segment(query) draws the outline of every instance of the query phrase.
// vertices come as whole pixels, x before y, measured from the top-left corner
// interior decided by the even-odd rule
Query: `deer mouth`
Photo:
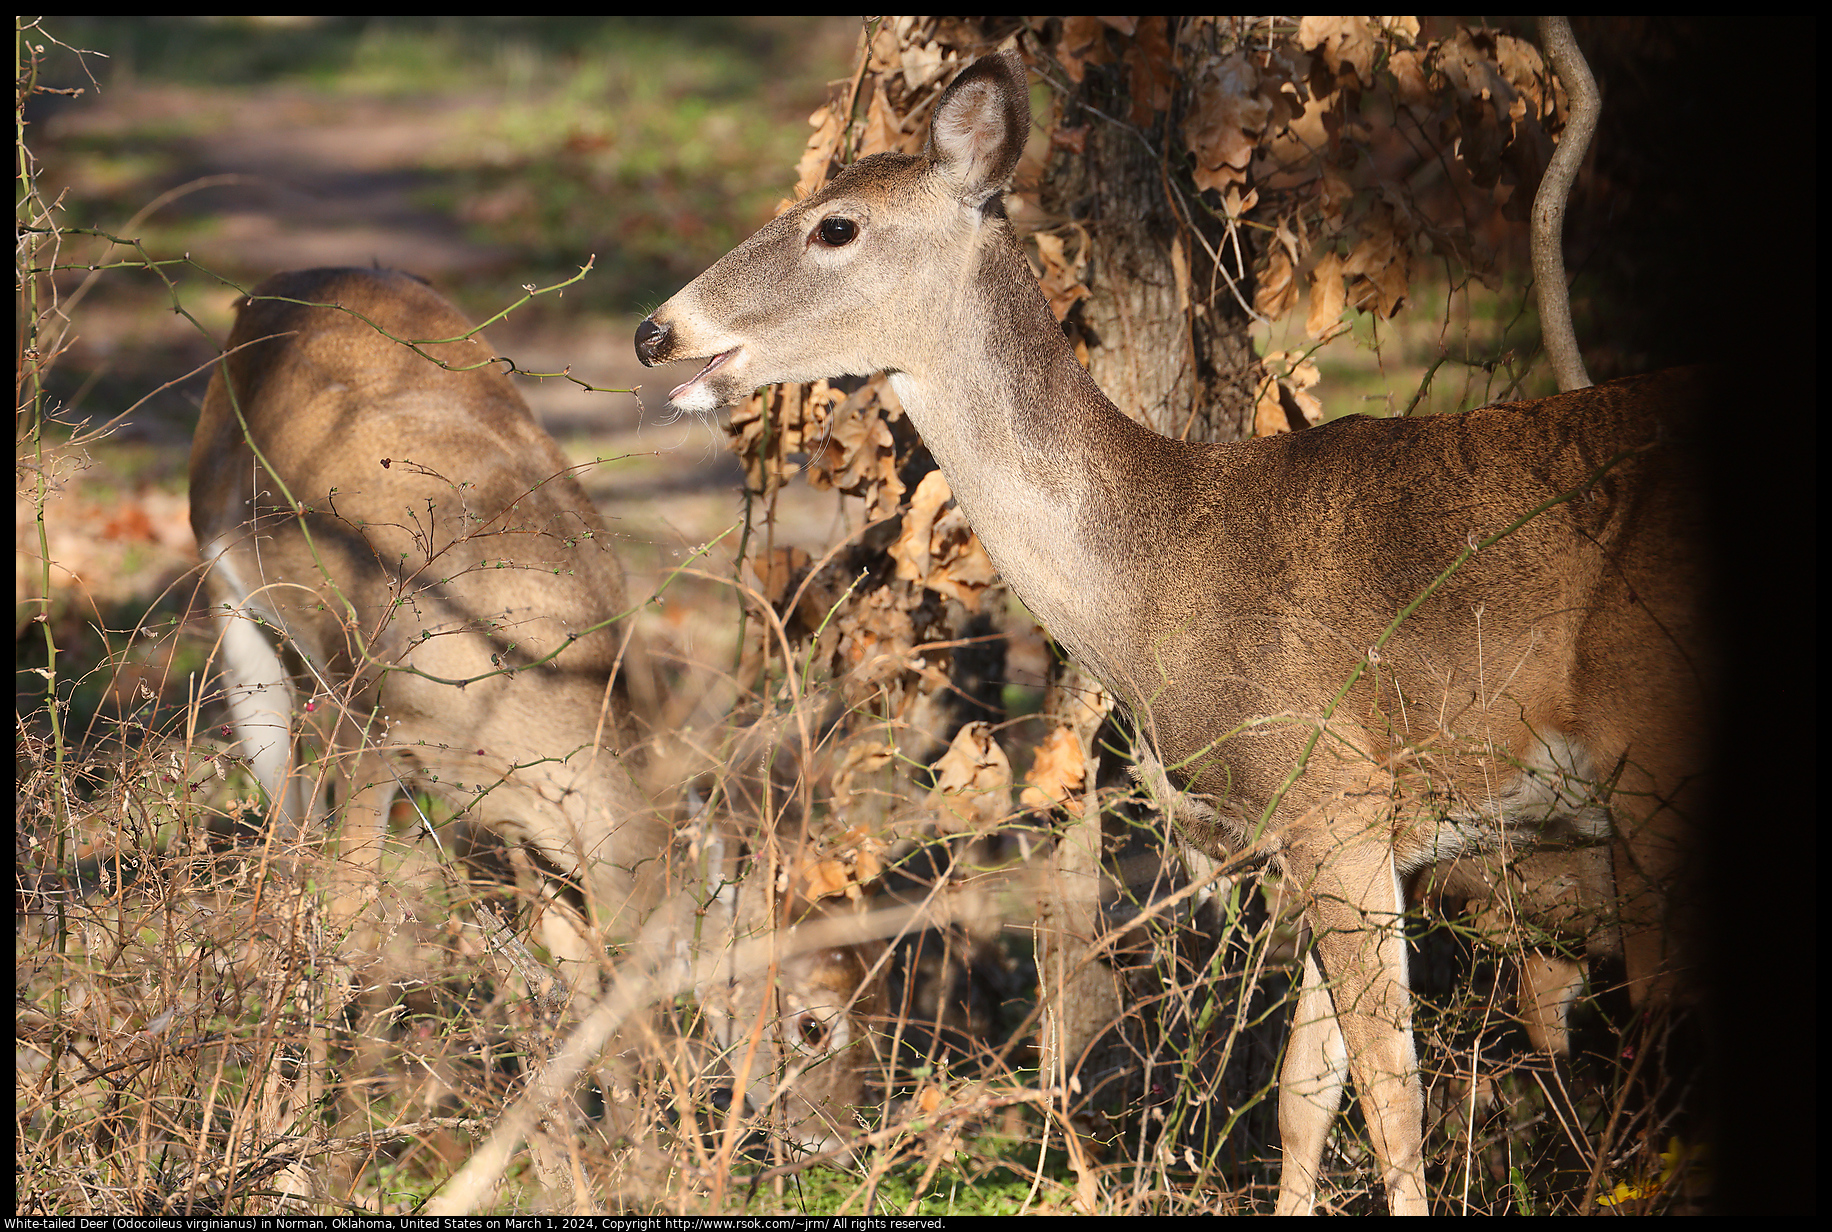
[[[683,396],[695,387],[703,384],[711,374],[728,363],[738,352],[740,348],[734,347],[711,357],[694,377],[673,389],[669,395],[669,402],[679,402]]]

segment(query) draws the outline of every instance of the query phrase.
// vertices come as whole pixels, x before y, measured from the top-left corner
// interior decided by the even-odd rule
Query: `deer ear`
[[[1029,90],[1021,55],[1013,48],[982,59],[961,73],[942,96],[934,110],[925,154],[964,204],[978,206],[1003,189],[1013,174],[1029,133]]]

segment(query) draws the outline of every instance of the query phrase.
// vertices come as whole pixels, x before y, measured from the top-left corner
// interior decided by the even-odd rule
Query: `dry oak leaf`
[[[931,796],[937,808],[939,828],[945,833],[984,829],[999,823],[1011,815],[1011,770],[1009,760],[986,722],[976,722],[965,724],[935,766],[936,786]]]
[[[1354,305],[1357,309],[1377,311],[1383,317],[1391,318],[1401,307],[1410,285],[1410,256],[1408,248],[1389,224],[1372,223],[1357,241],[1342,266],[1343,272],[1355,279]]]
[[[906,671],[921,673],[926,666],[911,653],[914,640],[914,625],[909,612],[916,605],[906,585],[893,582],[858,594],[833,622],[840,635],[833,656],[834,670],[841,675],[841,689],[848,701],[859,701],[884,689],[901,696],[901,678]]]
[[[1086,780],[1086,765],[1080,742],[1073,731],[1065,726],[1056,726],[1035,748],[1027,785],[1021,793],[1020,802],[1026,808],[1044,810],[1065,805],[1082,789]]]
[[[1489,31],[1460,30],[1435,46],[1431,61],[1437,77],[1457,103],[1456,117],[1448,135],[1457,141],[1457,154],[1479,188],[1494,188],[1509,165],[1510,156],[1523,159],[1537,172],[1547,156],[1537,148],[1545,140],[1536,123],[1543,107],[1542,77],[1531,69],[1540,63],[1537,52],[1521,41]],[[1529,143],[1525,151],[1512,148],[1523,138]]]
[[[1296,41],[1301,50],[1316,50],[1331,72],[1340,78],[1344,65],[1354,72],[1361,85],[1371,85],[1373,81],[1373,65],[1381,50],[1376,27],[1363,16],[1305,16],[1300,20]]]
[[[1114,58],[1107,44],[1106,29],[1116,28],[1131,34],[1131,20],[1124,18],[1104,18],[1086,15],[1065,17],[1056,49],[1057,58],[1070,80],[1075,83],[1082,82],[1088,66],[1112,63]]]
[[[809,116],[809,124],[817,130],[810,136],[797,166],[797,179],[794,199],[780,202],[775,212],[779,214],[825,184],[831,163],[839,148],[843,127],[842,100],[836,99],[818,109]]]
[[[1279,319],[1295,305],[1297,294],[1296,267],[1300,258],[1299,239],[1283,218],[1275,226],[1274,243],[1267,246],[1266,267],[1259,277],[1255,300],[1255,308],[1270,319]]]
[[[897,115],[886,97],[882,80],[873,83],[870,105],[858,151],[859,158],[885,152],[913,153],[917,151],[905,147],[915,144],[913,136],[905,132],[903,118]]]
[[[746,484],[751,490],[766,492],[780,485],[780,478],[777,467],[765,465],[765,459],[761,456],[766,408],[772,408],[780,403],[782,386],[755,392],[743,402],[731,408],[724,430],[727,437],[727,447],[739,459],[745,470]]]
[[[950,66],[940,45],[932,43],[913,46],[907,45],[901,48],[900,71],[907,90],[913,95],[946,74]]]
[[[1284,366],[1287,372],[1279,378],[1296,392],[1307,391],[1320,383],[1320,370],[1304,351],[1275,351],[1267,354],[1264,361],[1268,365],[1276,364]],[[1312,422],[1316,422],[1319,417],[1312,417]]]
[[[862,884],[876,880],[884,871],[887,848],[881,840],[862,826],[854,826],[849,828],[834,841],[841,850],[838,858],[848,861],[854,869],[856,880]]]
[[[833,810],[844,816],[858,790],[855,786],[856,779],[872,775],[890,763],[898,755],[895,745],[885,742],[856,741],[849,745],[833,780]]]
[[[1077,302],[1090,296],[1091,292],[1081,281],[1081,275],[1087,264],[1088,240],[1086,231],[1078,224],[1073,224],[1080,242],[1075,256],[1071,258],[1067,252],[1067,242],[1063,237],[1047,232],[1036,232],[1033,237],[1037,245],[1040,265],[1039,280],[1057,323],[1064,321]]]
[[[1336,329],[1346,303],[1346,294],[1343,281],[1343,261],[1339,254],[1329,251],[1318,261],[1311,275],[1310,297],[1306,325],[1307,334],[1311,337],[1321,339]]]
[[[1276,379],[1269,379],[1261,388],[1255,408],[1253,432],[1254,437],[1266,437],[1289,431],[1290,423],[1281,399],[1281,385]]]
[[[887,395],[889,386],[876,378],[827,412],[828,427],[819,441],[809,441],[813,451],[806,472],[809,483],[818,490],[833,488],[847,494],[867,498],[867,519],[876,519],[894,512],[906,492],[898,471],[894,440],[887,420],[901,411]]]
[[[1174,54],[1168,39],[1167,19],[1162,16],[1149,16],[1139,20],[1133,45],[1125,53],[1124,62],[1129,70],[1131,103],[1130,119],[1136,125],[1148,125],[1155,114],[1168,111],[1174,98],[1177,70]]]
[[[1320,373],[1315,364],[1304,358],[1304,353],[1297,351],[1268,352],[1263,361],[1268,372],[1275,373],[1280,366],[1288,369],[1285,375],[1273,375],[1261,388],[1255,411],[1254,436],[1267,436],[1291,430],[1287,406],[1295,406],[1308,424],[1315,425],[1323,419],[1323,409],[1320,400],[1309,390],[1320,381]]]
[[[1199,189],[1223,191],[1233,184],[1246,182],[1247,170],[1271,114],[1273,104],[1257,95],[1260,77],[1256,68],[1243,53],[1212,60],[1204,66],[1183,129],[1184,140],[1195,158],[1194,179]]]
[[[745,465],[747,482],[756,491],[772,490],[802,468],[791,461],[792,456],[803,454],[829,439],[829,423],[834,419],[833,404],[841,402],[842,394],[821,380],[809,386],[779,385],[760,391],[732,409],[726,428],[727,446]]]
[[[901,580],[914,582],[960,601],[970,612],[978,612],[982,592],[997,582],[997,574],[982,545],[952,500],[951,489],[941,471],[932,471],[923,478],[913,496],[898,539],[888,551],[896,562],[896,576]]]
[[[796,880],[801,897],[810,902],[826,897],[845,896],[856,900],[861,892],[846,865],[840,861],[831,859],[813,862],[799,870]]]
[[[1316,206],[1325,223],[1337,228],[1341,226],[1354,200],[1355,191],[1353,185],[1334,167],[1327,167],[1322,171]]]
[[[1425,74],[1426,51],[1416,50],[1395,51],[1388,59],[1387,68],[1394,78],[1396,95],[1402,104],[1413,111],[1415,118],[1422,118],[1432,106],[1431,90]]]
[[[1562,85],[1554,75],[1549,74],[1539,51],[1531,42],[1507,35],[1497,37],[1495,53],[1497,64],[1502,74],[1514,87],[1538,117],[1549,111],[1542,87],[1550,80],[1557,91]],[[1524,109],[1510,109],[1510,114],[1519,120],[1524,114]]]
[[[998,583],[998,573],[982,544],[957,505],[950,505],[937,520],[932,535],[932,554],[944,563],[924,581],[928,587],[957,600],[970,612],[977,612],[984,592]]]
[[[779,890],[787,894],[792,884],[804,901],[813,902],[822,898],[843,896],[855,902],[862,900],[865,887],[877,879],[884,870],[884,845],[860,826],[853,826],[826,848],[828,853],[797,868],[792,879],[786,869],[779,882]]]

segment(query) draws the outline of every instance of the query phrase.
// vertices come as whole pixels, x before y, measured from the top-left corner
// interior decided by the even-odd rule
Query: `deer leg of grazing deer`
[[[1536,1050],[1554,1058],[1570,1055],[1567,1015],[1583,983],[1583,967],[1557,950],[1521,947],[1522,921],[1560,946],[1582,951],[1590,960],[1621,955],[1622,946],[1609,848],[1600,844],[1566,850],[1537,851],[1508,862],[1474,855],[1428,868],[1415,879],[1415,891],[1421,898],[1460,901],[1470,909],[1468,929],[1475,937],[1503,947],[1522,949],[1516,956],[1518,967],[1517,1016]]]
[[[635,345],[645,364],[696,359],[703,367],[669,394],[674,408],[707,414],[767,384],[883,372],[999,572],[1060,645],[1120,698],[1181,805],[1175,817],[1184,841],[1218,860],[1249,851],[1270,861],[1299,895],[1314,944],[1304,977],[1292,1122],[1308,1138],[1287,1155],[1281,1210],[1310,1207],[1320,1143],[1295,1103],[1326,1107],[1344,1069],[1355,1084],[1394,1212],[1423,1212],[1422,1101],[1399,916],[1404,881],[1420,869],[1471,852],[1525,853],[1545,835],[1618,836],[1648,893],[1624,923],[1658,939],[1688,812],[1678,793],[1695,766],[1703,651],[1693,610],[1699,579],[1692,477],[1675,455],[1702,418],[1694,374],[1664,374],[1462,415],[1379,420],[1352,416],[1298,433],[1223,445],[1160,438],[1121,414],[1082,369],[1043,297],[1000,201],[1030,128],[1023,59],[1009,51],[967,67],[937,101],[924,154],[868,156],[748,238],[641,323]],[[1649,946],[1632,978],[1652,989],[1672,972],[1678,955]]]

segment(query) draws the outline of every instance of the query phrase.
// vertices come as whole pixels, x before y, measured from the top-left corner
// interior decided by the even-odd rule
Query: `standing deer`
[[[773,924],[724,858],[713,862],[708,885],[670,886],[666,868],[670,831],[636,784],[641,754],[624,682],[630,607],[605,525],[557,447],[460,314],[417,278],[384,270],[326,269],[276,274],[245,299],[200,418],[190,464],[191,515],[221,640],[221,672],[234,735],[273,805],[283,851],[299,841],[322,803],[294,756],[295,683],[281,650],[300,659],[298,678],[312,697],[335,697],[345,710],[324,757],[343,784],[343,853],[378,877],[388,804],[399,786],[431,793],[480,824],[532,849],[584,898],[584,927],[556,901],[542,914],[546,943],[571,980],[591,987],[598,960],[588,940],[636,936],[639,927],[717,898],[728,905],[691,934],[708,953]],[[767,1018],[749,1086],[757,1100],[775,1096],[761,1076],[819,1066],[800,1082],[792,1108],[803,1140],[827,1145],[845,1117],[824,1107],[861,1102],[868,1061],[853,1020],[872,996],[870,963],[845,948],[784,956],[775,988],[749,973],[702,990],[729,1043]],[[838,988],[835,970],[860,977]],[[785,1059],[773,1059],[785,1031]]]
[[[1644,998],[1676,970],[1665,896],[1679,870],[1701,712],[1698,517],[1681,449],[1700,417],[1693,376],[1674,372],[1456,416],[1376,420],[1354,416],[1299,433],[1224,445],[1158,437],[1117,411],[1076,360],[1030,270],[1000,198],[1030,131],[1027,80],[1020,55],[1008,50],[965,69],[937,102],[924,154],[868,156],[731,251],[639,325],[635,348],[644,364],[696,359],[703,368],[670,392],[671,407],[707,414],[771,383],[884,372],[1002,576],[1058,643],[1121,699],[1141,734],[1143,773],[1172,803],[1182,840],[1213,859],[1270,861],[1299,894],[1311,938],[1280,1094],[1283,1214],[1311,1208],[1325,1139],[1345,1078],[1352,1076],[1394,1213],[1426,1213],[1419,1078],[1400,918],[1407,875],[1466,853],[1522,851],[1538,840],[1613,836],[1632,991]]]

